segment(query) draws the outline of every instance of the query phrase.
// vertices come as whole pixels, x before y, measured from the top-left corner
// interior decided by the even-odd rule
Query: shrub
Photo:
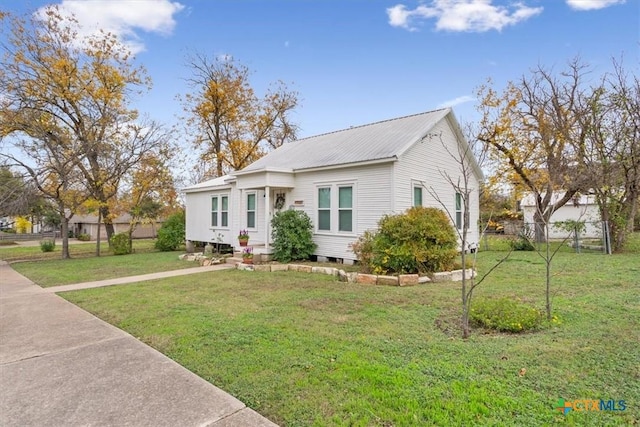
[[[168,217],[159,230],[155,246],[158,249],[162,251],[172,251],[176,250],[185,243],[185,215],[184,210]]]
[[[123,255],[130,254],[131,252],[128,233],[121,232],[123,233],[118,233],[113,235],[110,240],[111,247],[114,255]]]
[[[90,241],[90,235],[85,233],[78,233],[76,237],[78,239],[76,240],[85,241]]]
[[[276,261],[283,262],[288,262],[292,260],[300,260],[309,259],[315,250],[316,246],[312,239],[313,226],[310,218],[305,212],[293,210],[287,210],[276,213],[271,221],[274,252],[273,256]]]
[[[385,216],[378,223],[379,231],[366,233],[352,245],[352,249],[357,256],[364,269],[376,274],[390,274],[423,273],[449,270],[453,266],[457,253],[457,236],[449,218],[442,210],[436,208],[414,207],[402,214]]]
[[[495,299],[479,300],[474,303],[470,311],[470,317],[473,322],[478,325],[486,328],[504,332],[522,332],[538,328],[543,323],[544,315],[541,311],[517,300],[506,298]]]
[[[44,252],[53,252],[55,248],[55,241],[52,239],[45,239],[41,241],[40,242],[40,247],[43,253]]]

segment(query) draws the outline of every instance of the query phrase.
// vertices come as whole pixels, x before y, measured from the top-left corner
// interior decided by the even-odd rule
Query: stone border
[[[346,272],[341,269],[329,267],[320,267],[298,264],[250,264],[236,263],[237,270],[266,272],[281,271],[292,271],[330,275],[338,278],[341,282],[365,284],[376,285],[399,286],[410,286],[432,282],[436,283],[443,282],[457,282],[462,280],[462,270],[455,270],[447,272],[435,273],[430,276],[420,276],[417,274],[406,274],[394,276],[377,275],[352,272]],[[471,269],[467,269],[467,273],[468,277],[475,277],[475,272]]]

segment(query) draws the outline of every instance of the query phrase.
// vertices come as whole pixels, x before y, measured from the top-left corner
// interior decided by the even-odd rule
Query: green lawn
[[[200,264],[177,259],[182,252],[138,252],[133,254],[116,256],[108,254],[100,257],[74,258],[67,260],[51,260],[20,262],[13,263],[12,268],[24,275],[29,277],[32,281],[43,287],[56,286],[115,278],[195,267]]]
[[[8,262],[25,261],[56,260],[60,260],[62,252],[62,243],[61,239],[56,239],[56,246],[53,252],[42,252],[39,246],[6,246],[0,247],[0,259]],[[74,243],[69,245],[69,250],[71,258],[81,258],[94,257],[96,252],[96,242],[84,242],[82,243]],[[151,239],[141,239],[133,241],[133,248],[135,253],[152,252],[156,251],[154,247],[155,241]],[[114,255],[109,250],[107,242],[101,242],[101,256],[110,256]]]
[[[339,283],[331,277],[290,272],[272,273],[225,271],[171,278],[122,287],[111,287],[64,293],[64,297],[144,341],[281,425],[355,426],[476,425],[634,425],[640,421],[640,255],[631,253],[609,256],[589,254],[558,253],[554,266],[554,308],[562,323],[537,332],[518,335],[500,334],[477,330],[467,342],[459,338],[459,284],[434,284],[402,288]],[[543,262],[536,253],[516,252],[477,290],[476,297],[513,296],[544,308]],[[559,399],[624,399],[628,409],[617,412],[571,412],[566,416],[554,409]],[[480,252],[479,270],[487,270],[504,252]]]

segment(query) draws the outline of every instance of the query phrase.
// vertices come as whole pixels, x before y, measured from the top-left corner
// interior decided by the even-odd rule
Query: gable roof
[[[285,170],[289,171],[388,159],[396,158],[412,145],[423,138],[438,122],[451,113],[451,108],[445,108],[428,112],[387,120],[306,138],[285,144],[238,172],[233,174],[240,174],[264,170]]]
[[[227,181],[233,178],[231,175],[225,175],[220,177],[215,178],[192,185],[185,188],[181,191],[188,192],[196,192],[200,190],[210,189],[211,188],[224,186],[230,183]]]

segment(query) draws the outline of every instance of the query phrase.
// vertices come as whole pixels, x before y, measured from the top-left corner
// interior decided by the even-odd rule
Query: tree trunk
[[[62,212],[61,233],[62,245],[62,259],[70,259],[69,244],[68,232],[69,228],[69,219],[64,214],[64,209]]]
[[[534,225],[535,239],[536,243],[543,243],[547,241],[547,234],[545,228],[545,224],[548,222],[538,208],[533,217],[534,221]]]
[[[100,206],[100,212],[103,218],[103,223],[104,223],[107,236],[107,240],[110,248],[111,246],[111,237],[115,234],[115,230],[110,213],[109,206]]]

